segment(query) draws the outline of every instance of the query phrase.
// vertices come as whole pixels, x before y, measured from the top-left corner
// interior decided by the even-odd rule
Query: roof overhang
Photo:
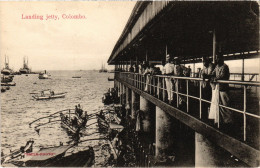
[[[132,60],[134,61],[139,60],[161,61],[165,59],[166,52],[182,58],[182,60],[188,63],[204,56],[211,57],[213,53],[213,32],[215,30],[216,40],[223,53],[227,55],[229,59],[242,59],[246,54],[250,58],[259,57],[259,52],[256,53],[244,54],[252,51],[259,51],[259,6],[257,2],[233,1],[226,2],[220,1],[216,2],[212,1],[203,2],[199,1],[189,1],[185,2],[171,1],[170,2],[156,1],[149,2],[137,2],[135,7],[121,36],[118,41],[108,61],[109,64],[115,64]],[[236,53],[240,53],[240,56],[234,55]]]

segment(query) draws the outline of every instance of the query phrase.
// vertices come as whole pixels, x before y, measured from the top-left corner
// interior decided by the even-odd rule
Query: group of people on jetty
[[[223,83],[216,84],[216,80],[229,80],[230,74],[228,65],[224,63],[224,60],[222,52],[218,52],[217,57],[214,65],[209,58],[204,57],[202,58],[203,64],[203,68],[198,68],[196,73],[191,70],[190,66],[186,67],[187,66],[181,64],[181,60],[177,57],[172,57],[169,53],[166,57],[166,60],[162,62],[162,66],[156,66],[152,63],[148,64],[148,62],[141,62],[139,65],[135,64],[131,65],[129,69],[122,69],[121,67],[116,70],[122,71],[126,71],[130,72],[137,73],[144,76],[145,82],[144,91],[145,91],[154,95],[157,96],[161,88],[163,88],[163,82],[157,80],[163,80],[160,78],[154,78],[152,83],[152,77],[155,75],[160,75],[169,76],[164,78],[167,92],[166,96],[168,97],[168,104],[174,105],[178,103],[178,107],[181,109],[185,109],[187,105],[186,98],[180,94],[178,97],[179,101],[175,100],[173,91],[181,93],[186,95],[187,87],[185,79],[181,79],[171,78],[172,76],[179,77],[192,77],[201,78],[204,80],[200,81],[197,80],[191,81],[195,84],[189,88],[189,92],[196,92],[196,96],[199,97],[199,87],[201,82],[202,92],[202,98],[208,101],[211,101],[211,105],[205,102],[202,102],[202,119],[213,119],[216,123],[221,122],[226,125],[230,125],[233,121],[232,112],[226,108],[217,106],[217,104],[229,106],[230,102],[229,93],[229,84]],[[150,87],[153,83],[154,85]],[[155,90],[154,86],[157,88]],[[194,90],[198,90],[197,92]]]

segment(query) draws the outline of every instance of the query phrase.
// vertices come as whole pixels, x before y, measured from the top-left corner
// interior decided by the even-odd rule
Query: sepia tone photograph
[[[0,46],[1,68],[1,135],[1,167],[260,167],[260,127],[259,94],[260,80],[259,13],[260,5],[259,1],[96,1],[21,1],[0,1]]]

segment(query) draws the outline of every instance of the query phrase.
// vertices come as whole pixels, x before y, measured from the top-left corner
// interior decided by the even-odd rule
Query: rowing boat
[[[66,92],[60,93],[54,93],[54,91],[48,89],[48,90],[41,91],[41,95],[40,93],[34,93],[34,95],[32,97],[37,100],[44,100],[53,99],[60,98],[64,98],[66,94]]]
[[[53,95],[42,95],[44,96],[36,95],[31,96],[37,100],[44,100],[51,99],[60,98],[64,98],[66,94],[67,93],[57,93]]]

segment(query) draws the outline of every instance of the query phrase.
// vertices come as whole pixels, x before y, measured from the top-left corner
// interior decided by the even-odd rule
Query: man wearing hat
[[[227,66],[224,62],[223,54],[220,52],[217,56],[216,62],[216,66],[212,74],[211,80],[215,82],[217,80],[229,80],[230,74],[228,64]],[[219,89],[219,104],[226,106],[229,106],[230,102],[230,99],[228,94],[229,88],[229,84],[225,83],[220,83],[219,86],[220,87],[215,89]],[[228,109],[221,107],[219,107],[219,114],[220,122],[221,122],[225,124],[231,124],[233,121],[232,112]],[[209,116],[210,119],[215,119],[213,118],[212,118]]]
[[[174,67],[176,66],[174,66],[172,57],[168,54],[166,57],[166,63],[164,67],[165,71],[165,75],[174,75]],[[173,92],[172,94],[173,84],[171,78],[165,78],[166,87],[167,91],[169,104],[172,104],[173,102]]]

